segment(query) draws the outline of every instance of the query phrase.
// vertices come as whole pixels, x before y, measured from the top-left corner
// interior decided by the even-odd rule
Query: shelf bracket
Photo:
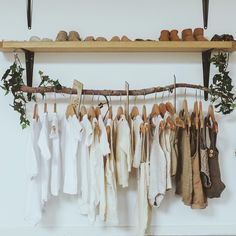
[[[202,0],[203,12],[204,29],[207,29],[208,25],[208,20],[209,6],[209,0]]]
[[[34,59],[34,52],[28,51],[30,50],[22,49],[24,51],[25,55],[26,68],[26,72],[27,86],[28,86],[32,87],[33,81],[33,75]],[[28,98],[30,102],[31,99],[31,95],[33,94],[28,93]]]
[[[210,64],[211,54],[213,50],[214,49],[210,49],[206,51],[203,51],[202,54],[202,59],[203,75],[203,81],[204,87],[208,88],[209,86],[210,69]],[[207,102],[208,98],[208,93],[206,92],[204,92],[204,98]]]
[[[31,30],[32,24],[32,0],[27,0],[27,21],[28,29]]]

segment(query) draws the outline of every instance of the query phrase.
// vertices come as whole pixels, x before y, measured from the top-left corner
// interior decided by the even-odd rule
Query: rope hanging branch
[[[176,88],[185,88],[198,89],[208,93],[212,92],[207,88],[203,86],[199,85],[184,83],[175,83],[177,84],[173,84],[161,87],[160,86],[156,87],[149,88],[136,90],[129,90],[129,95],[132,96],[141,96],[168,91],[172,91]],[[26,93],[30,93],[34,94],[39,93],[55,93],[72,94],[77,94],[77,90],[75,89],[70,88],[66,87],[61,87],[63,88],[59,90],[55,90],[55,87],[50,87],[52,86],[46,87],[37,87],[21,86],[20,91]],[[127,96],[127,91],[125,90],[100,90],[84,89],[82,92],[83,95],[92,95],[111,96]]]

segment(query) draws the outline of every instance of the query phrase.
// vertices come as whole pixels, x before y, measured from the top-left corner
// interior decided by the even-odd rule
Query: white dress
[[[78,192],[78,186],[77,159],[77,155],[78,145],[82,138],[82,127],[79,121],[75,115],[74,116],[67,118],[69,119],[64,118],[64,129],[63,134],[64,136],[62,145],[64,145],[64,181],[63,192],[69,194],[77,194]]]
[[[82,119],[81,124],[83,128],[82,135],[82,139],[80,143],[79,142],[78,157],[79,168],[78,166],[79,173],[78,173],[80,181],[80,185],[78,203],[79,210],[80,214],[88,214],[89,210],[89,189],[90,181],[89,150],[91,145],[93,141],[93,131],[91,123],[88,118],[88,114],[85,114]]]
[[[50,191],[49,190],[50,182],[51,158],[51,154],[49,142],[49,132],[48,115],[49,114],[45,113],[43,115],[41,132],[40,133],[38,143],[39,148],[40,148],[42,164],[41,166],[42,170],[41,178],[42,184],[42,201],[44,205],[48,200]]]
[[[92,122],[93,132],[93,142],[90,149],[90,174],[91,172],[90,196],[89,219],[91,223],[94,223],[96,219],[96,213],[97,207],[99,207],[99,216],[102,221],[105,221],[106,203],[105,183],[104,162],[104,156],[108,155],[110,152],[109,144],[107,138],[106,129],[102,119],[101,114],[98,119],[94,118]],[[100,130],[100,136],[95,135],[94,130],[96,122],[97,124],[98,122]]]
[[[40,133],[41,128],[41,124],[39,120],[32,120],[30,128],[29,141],[27,149],[27,172],[29,182],[26,200],[26,205],[25,220],[30,224],[34,226],[38,224],[40,221],[42,217],[42,212],[41,189],[41,160],[40,151],[38,145],[38,141]]]
[[[57,196],[59,195],[61,180],[61,153],[60,144],[59,123],[57,115],[57,113],[53,113],[53,118],[50,127],[50,135],[49,135],[51,142],[51,152],[52,156],[51,165],[51,193],[53,196]]]
[[[161,116],[156,116],[152,118],[152,124],[155,126],[152,131],[151,136],[152,134],[152,139],[150,149],[150,171],[149,175],[150,175],[149,181],[150,179],[149,186],[149,201],[150,205],[155,207],[159,207],[164,197],[166,190],[167,174],[166,176],[167,171],[167,167],[165,155],[161,147],[160,142],[160,131],[159,127],[162,120]]]
[[[115,165],[115,160],[113,148],[114,143],[113,142],[113,121],[110,119],[107,120],[107,125],[105,125],[110,127],[110,130],[109,141],[111,153],[107,155],[106,159],[105,172],[105,178],[106,198],[107,203],[106,210],[106,221],[107,223],[117,225],[118,223],[117,201],[117,188],[116,184]]]
[[[142,148],[142,135],[140,130],[141,126],[142,123],[143,125],[143,121],[140,115],[139,115],[135,117],[131,122],[133,132],[134,140],[134,152],[133,167],[135,168],[139,168],[141,162]]]
[[[125,115],[121,115],[120,119],[118,121],[117,119],[113,122],[115,122],[116,130],[116,164],[117,172],[118,184],[122,186],[123,188],[128,187],[129,173],[131,170],[132,163],[131,142],[131,135],[130,128],[128,122],[125,117]]]
[[[170,138],[171,130],[170,128],[166,128],[164,131],[164,135],[162,139],[161,140],[161,145],[163,150],[165,154],[167,166],[167,175],[166,190],[170,190],[172,188],[171,173],[171,151]],[[164,122],[166,122],[167,117],[170,116],[169,112],[166,112],[163,119],[164,119]]]

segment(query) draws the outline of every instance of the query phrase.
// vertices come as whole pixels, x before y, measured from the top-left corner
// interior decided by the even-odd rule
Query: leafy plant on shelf
[[[217,112],[224,114],[228,114],[232,112],[236,106],[235,102],[236,98],[233,92],[233,89],[232,80],[229,75],[229,71],[227,70],[228,66],[229,57],[229,53],[225,52],[218,52],[218,54],[215,54],[211,59],[211,63],[213,63],[219,72],[213,76],[213,82],[210,86],[211,94],[211,102],[216,103],[215,105],[216,110],[217,108]]]
[[[24,129],[30,125],[30,121],[27,117],[26,110],[26,104],[29,102],[26,97],[22,91],[20,91],[21,87],[25,85],[23,78],[24,67],[23,69],[21,65],[21,64],[16,62],[18,61],[16,59],[15,62],[11,65],[9,69],[8,68],[2,77],[3,86],[2,84],[1,88],[5,91],[5,96],[12,92],[13,98],[13,102],[10,106],[16,111],[20,114],[20,124],[22,128],[23,129]],[[62,87],[58,80],[53,80],[49,78],[49,76],[44,75],[43,72],[39,71],[39,74],[41,78],[41,83],[40,81],[39,87],[46,86],[51,86],[55,88],[55,91],[63,89],[62,88]],[[36,101],[35,96],[32,96],[32,99]],[[43,92],[42,96],[46,95]]]

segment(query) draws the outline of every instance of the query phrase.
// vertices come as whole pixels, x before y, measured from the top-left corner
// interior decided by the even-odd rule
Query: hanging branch
[[[175,83],[177,84],[172,84],[167,86],[161,87],[155,87],[137,90],[129,90],[129,95],[132,96],[141,96],[146,95],[163,92],[168,91],[173,92],[174,88],[187,88],[198,89],[209,93],[212,92],[208,89],[200,85],[197,85],[185,83]],[[30,87],[23,85],[25,86],[21,86],[20,91],[27,93],[52,93],[57,92],[55,93],[72,94],[77,94],[77,90],[75,89],[70,88],[66,87],[63,87],[59,90],[55,90],[55,87]],[[84,89],[81,94],[88,95],[92,95],[111,96],[127,96],[127,94],[126,90],[100,90]]]

